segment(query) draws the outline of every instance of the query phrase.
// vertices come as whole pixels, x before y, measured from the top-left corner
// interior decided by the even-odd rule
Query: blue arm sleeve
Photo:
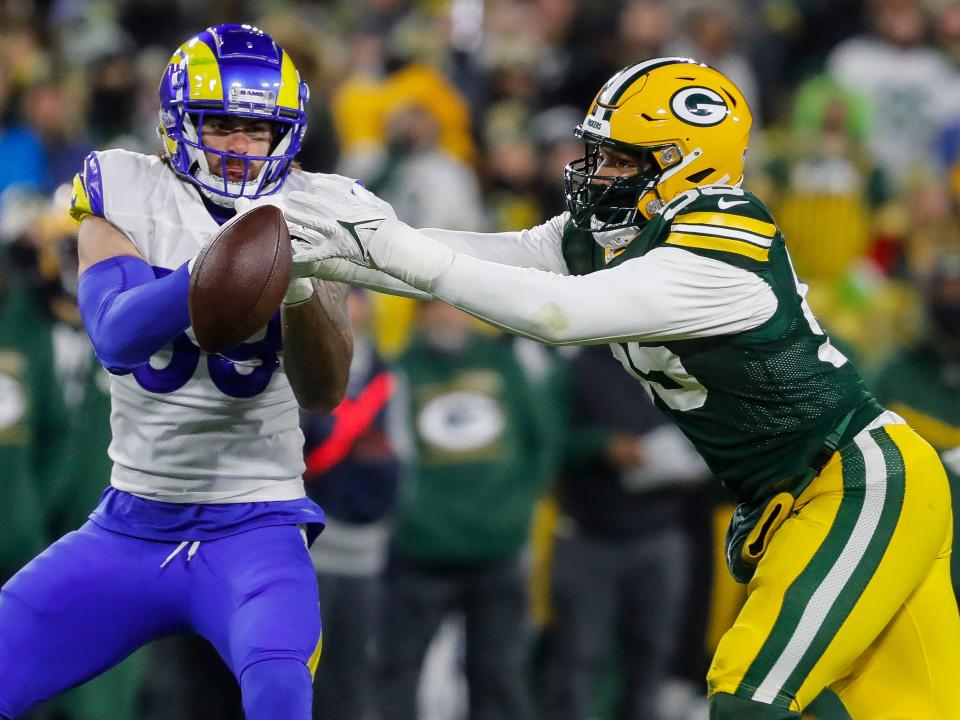
[[[102,261],[88,268],[79,279],[78,302],[84,324],[100,362],[113,374],[124,374],[148,362],[150,357],[190,326],[188,304],[189,272],[186,263],[163,277],[157,279],[151,266],[143,259],[131,256],[115,256]]]

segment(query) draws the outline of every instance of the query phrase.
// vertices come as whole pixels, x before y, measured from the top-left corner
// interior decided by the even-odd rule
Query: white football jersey
[[[303,437],[299,427],[298,406],[284,370],[279,320],[275,320],[236,349],[211,355],[199,349],[190,329],[153,356],[148,363],[129,374],[111,377],[113,439],[108,452],[114,464],[110,483],[116,488],[152,500],[179,503],[225,503],[292,500],[303,497]],[[155,272],[173,271],[197,253],[220,227],[205,208],[197,188],[180,178],[159,158],[116,149],[96,153],[96,161],[87,160],[84,177],[91,208],[123,232],[136,246]],[[279,193],[308,189],[314,174],[292,170]]]

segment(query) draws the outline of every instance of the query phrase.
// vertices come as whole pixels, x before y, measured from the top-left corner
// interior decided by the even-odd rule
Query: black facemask
[[[612,230],[641,225],[647,220],[639,211],[638,205],[641,197],[655,186],[663,172],[655,160],[654,152],[662,148],[627,148],[636,156],[638,168],[647,168],[636,175],[626,177],[601,175],[601,143],[588,139],[583,157],[567,165],[564,172],[566,202],[574,225],[585,230]],[[606,142],[612,147],[616,147],[614,143]]]

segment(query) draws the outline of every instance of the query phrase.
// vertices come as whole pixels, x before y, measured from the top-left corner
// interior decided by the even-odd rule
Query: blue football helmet
[[[209,199],[230,207],[238,197],[254,198],[278,192],[288,174],[306,131],[305,104],[309,98],[309,90],[288,54],[264,31],[247,24],[224,24],[209,28],[188,40],[174,53],[165,70],[159,88],[161,106],[158,130],[164,153],[177,173],[200,188]],[[202,133],[204,119],[210,116],[224,116],[270,121],[273,135],[269,156],[251,156],[216,150],[203,144]],[[243,180],[229,181],[226,166],[228,158],[244,160]],[[220,175],[210,172],[206,152],[220,158]],[[264,163],[257,177],[251,177],[251,163],[260,161]]]

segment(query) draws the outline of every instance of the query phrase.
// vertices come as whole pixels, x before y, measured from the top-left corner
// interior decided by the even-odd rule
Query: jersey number
[[[679,357],[664,346],[653,347],[641,346],[637,342],[611,344],[614,357],[619,360],[628,372],[643,383],[648,392],[653,391],[670,408],[677,411],[688,411],[702,407],[707,399],[707,389],[683,367]]]
[[[206,359],[207,370],[215,386],[227,396],[244,399],[256,396],[265,390],[279,365],[278,353],[282,346],[282,334],[279,318],[276,314],[268,324],[265,337],[255,342],[243,344],[219,354],[207,354]],[[171,347],[153,356],[161,361],[168,360],[161,368],[148,363],[136,369],[133,375],[138,384],[147,391],[162,394],[175,392],[184,386],[194,374],[200,362],[201,350],[184,332],[172,342]]]

